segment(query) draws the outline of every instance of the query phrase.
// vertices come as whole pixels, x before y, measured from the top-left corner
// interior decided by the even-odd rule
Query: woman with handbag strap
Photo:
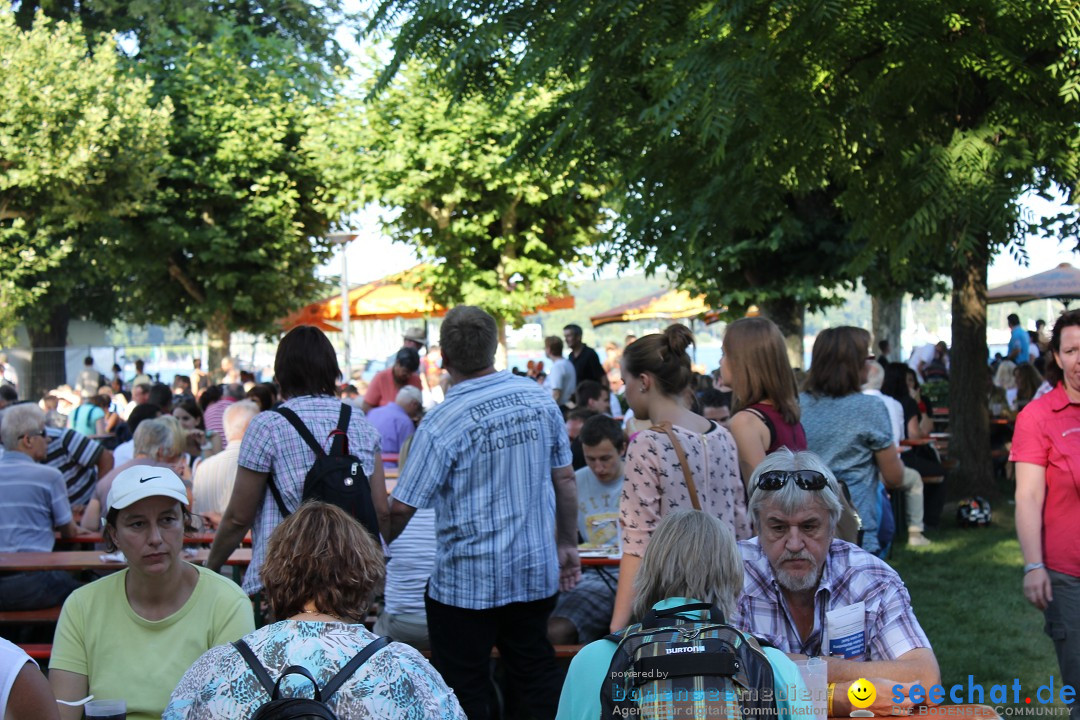
[[[752,537],[746,509],[745,492],[740,477],[734,440],[725,428],[688,410],[682,397],[692,378],[691,362],[686,350],[695,340],[687,327],[674,323],[661,334],[649,334],[627,346],[621,364],[626,397],[637,418],[648,418],[653,427],[637,434],[627,447],[624,488],[620,511],[623,550],[611,630],[619,630],[630,622],[634,580],[651,535],[659,521],[667,514],[678,509],[699,509],[728,523],[738,540]]]

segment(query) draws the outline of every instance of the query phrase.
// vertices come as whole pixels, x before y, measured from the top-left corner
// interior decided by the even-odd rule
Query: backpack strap
[[[650,610],[643,619],[641,624],[643,629],[650,629],[662,626],[661,619],[677,617],[685,613],[697,611],[708,611],[710,623],[725,624],[724,615],[716,604],[704,603],[691,603],[660,610]]]
[[[342,402],[337,428],[330,434],[331,440],[329,455],[334,456],[346,456],[349,454],[348,443],[348,427],[351,416],[351,406]]]
[[[273,700],[275,691],[275,685],[266,669],[257,658],[254,653],[244,640],[240,639],[230,644],[238,651],[268,694]]]
[[[351,676],[373,655],[391,642],[390,637],[379,637],[365,647],[350,660],[348,664],[330,679],[322,689],[322,695],[323,701],[328,700],[341,686]]]
[[[672,443],[683,472],[684,479],[686,483],[691,502],[694,510],[701,511],[701,506],[695,484],[689,466],[686,455],[681,444],[672,429],[672,423],[665,421],[651,427],[650,430],[665,433]]]
[[[299,417],[291,409],[284,407],[277,407],[270,410],[279,414],[287,420],[297,431],[300,436],[316,455],[316,459],[327,456],[325,451]],[[271,474],[268,478],[268,487],[283,518],[288,517],[291,513],[286,506],[282,496]]]
[[[278,407],[271,410],[281,415],[294,427],[305,442],[314,452],[317,459],[327,455],[320,444],[301,420],[291,409],[284,407]]]

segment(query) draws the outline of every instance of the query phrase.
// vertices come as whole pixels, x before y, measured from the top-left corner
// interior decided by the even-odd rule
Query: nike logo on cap
[[[160,479],[161,476],[152,476],[150,477],[144,478],[140,478],[140,483],[144,483],[150,480],[156,479]]]

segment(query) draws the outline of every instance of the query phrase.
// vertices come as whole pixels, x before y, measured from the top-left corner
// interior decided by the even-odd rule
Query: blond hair
[[[634,581],[635,593],[633,617],[640,619],[657,603],[670,597],[683,597],[716,604],[727,618],[731,618],[743,586],[743,564],[732,529],[728,524],[712,515],[695,510],[673,512],[663,518],[652,535],[643,557],[639,571]]]

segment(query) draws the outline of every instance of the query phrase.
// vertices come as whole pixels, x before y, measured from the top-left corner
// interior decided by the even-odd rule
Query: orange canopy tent
[[[427,291],[418,286],[422,265],[390,276],[352,288],[348,294],[350,321],[405,319],[429,317],[441,317],[447,313],[448,309],[432,301]],[[312,325],[325,330],[340,332],[340,328],[331,324],[342,320],[342,297],[338,294],[307,306],[278,321],[285,331],[299,325]],[[548,303],[534,312],[541,312],[574,308],[573,296],[550,298]]]
[[[709,321],[714,321],[719,318],[705,302],[703,296],[691,296],[688,292],[681,290],[670,290],[657,292],[618,306],[590,318],[593,328],[612,323],[627,322],[642,320],[673,320],[702,317]],[[711,318],[705,317],[712,312]]]

